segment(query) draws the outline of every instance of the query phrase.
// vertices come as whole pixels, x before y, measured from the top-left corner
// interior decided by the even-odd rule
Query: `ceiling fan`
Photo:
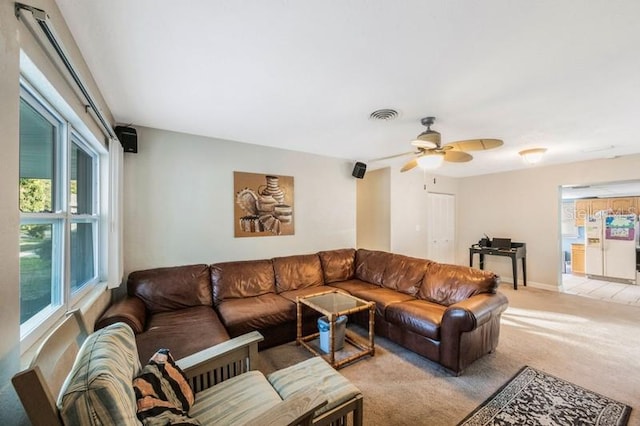
[[[413,159],[409,161],[401,168],[401,172],[409,171],[419,165],[423,168],[428,169],[433,169],[439,167],[443,161],[460,163],[470,161],[474,158],[465,151],[487,150],[499,147],[503,145],[503,141],[498,139],[476,139],[459,141],[448,143],[444,145],[441,144],[441,134],[431,128],[435,121],[435,117],[426,117],[421,119],[421,124],[427,127],[425,131],[418,135],[416,139],[410,143],[418,150],[389,157],[386,159],[412,154],[416,155]]]

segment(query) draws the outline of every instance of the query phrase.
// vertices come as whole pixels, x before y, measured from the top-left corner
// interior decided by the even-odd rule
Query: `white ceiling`
[[[640,196],[640,182],[638,179],[633,181],[625,181],[593,184],[589,185],[582,185],[562,186],[562,198],[565,199],[592,198],[606,198],[632,196]]]
[[[472,163],[446,164],[437,173],[450,176],[467,176],[526,167],[516,152],[526,148],[547,147],[544,165],[639,153],[638,129],[640,112],[640,0],[446,0],[407,0],[403,1],[345,0],[188,0],[56,0],[117,122],[145,126],[363,161],[412,150],[409,142],[424,129],[419,119],[430,114],[438,117],[434,129],[442,133],[443,143],[472,138],[502,138],[506,145],[493,151],[475,152]],[[393,108],[400,112],[398,119],[380,122],[369,119],[370,112],[382,108]],[[394,168],[407,161],[409,157],[393,161]]]

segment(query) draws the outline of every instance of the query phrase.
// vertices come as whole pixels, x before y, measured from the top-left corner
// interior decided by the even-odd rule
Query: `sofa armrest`
[[[258,331],[252,331],[178,360],[175,362],[184,372],[193,389],[196,393],[213,386],[218,383],[254,369],[253,365],[258,352],[258,343],[265,339]]]
[[[136,335],[145,331],[147,313],[145,304],[142,300],[136,297],[126,297],[126,298],[110,306],[98,320],[95,325],[95,331],[117,322],[123,322],[131,327]]]
[[[317,389],[309,389],[304,391],[299,392],[263,413],[258,417],[247,422],[245,426],[280,425],[292,426],[295,425],[312,425],[314,414],[317,410],[327,404],[328,400]]]
[[[448,334],[452,333],[457,334],[461,332],[466,332],[471,331],[490,320],[492,316],[499,315],[506,310],[508,303],[507,297],[500,293],[493,294],[487,293],[483,293],[471,297],[448,307],[444,314],[442,321],[442,330]]]

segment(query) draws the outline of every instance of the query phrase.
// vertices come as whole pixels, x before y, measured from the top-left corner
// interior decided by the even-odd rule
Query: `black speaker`
[[[121,143],[125,152],[133,153],[137,153],[137,133],[135,128],[122,126],[116,126],[114,130],[115,130],[116,135]]]
[[[364,177],[366,170],[366,164],[361,162],[356,162],[351,176],[361,179]]]

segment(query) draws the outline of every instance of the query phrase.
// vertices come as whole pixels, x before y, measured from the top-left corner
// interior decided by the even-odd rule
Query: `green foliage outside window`
[[[52,199],[51,180],[47,179],[21,178],[20,181],[20,210],[23,212],[52,212]]]

